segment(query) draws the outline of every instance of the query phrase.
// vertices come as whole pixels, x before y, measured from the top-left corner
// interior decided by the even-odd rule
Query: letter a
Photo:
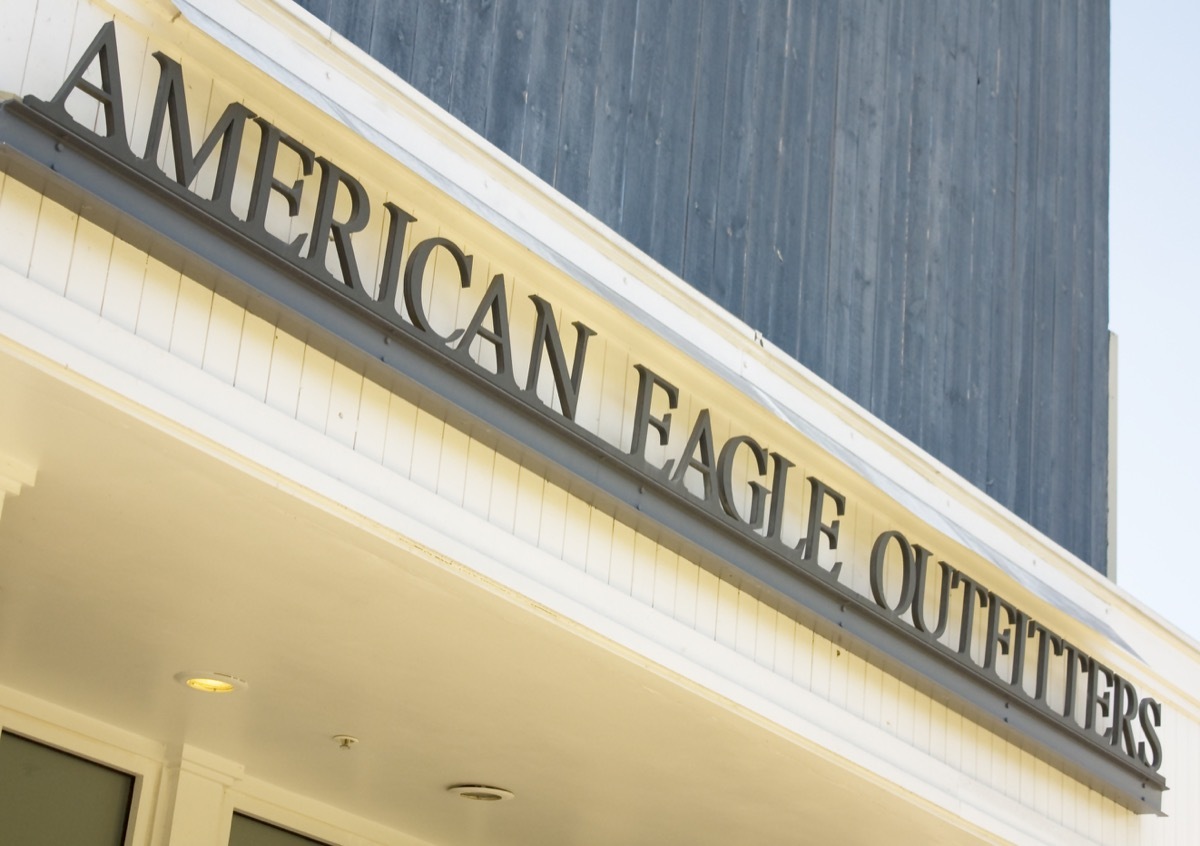
[[[69,95],[77,89],[97,101],[103,108],[106,127],[101,138],[105,140],[113,153],[129,153],[124,114],[123,99],[114,22],[110,21],[102,27],[54,97],[48,102],[32,97],[27,98],[28,103],[62,124],[71,122],[81,126],[66,110],[65,103]],[[83,77],[98,58],[101,81],[99,86]]]

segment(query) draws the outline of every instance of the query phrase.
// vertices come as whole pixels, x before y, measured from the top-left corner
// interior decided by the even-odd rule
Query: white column
[[[241,779],[245,771],[242,765],[185,744],[177,750],[176,763],[165,766],[159,792],[153,846],[227,846],[233,808],[228,789]]]

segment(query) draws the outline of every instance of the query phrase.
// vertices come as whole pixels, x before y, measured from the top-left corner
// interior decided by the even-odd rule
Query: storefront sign
[[[1100,778],[1128,808],[1156,812],[1162,789],[1161,704],[1139,695],[1131,681],[894,527],[878,534],[868,560],[850,563],[869,570],[870,598],[847,588],[838,552],[841,521],[854,505],[827,479],[792,477],[796,463],[749,434],[718,438],[709,408],[679,420],[681,388],[647,364],[634,364],[638,391],[627,429],[633,433],[628,446],[603,442],[574,419],[588,381],[588,349],[595,330],[576,320],[567,334],[556,323],[554,305],[536,294],[529,298],[533,330],[523,337],[514,332],[504,274],[476,279],[477,260],[447,235],[427,238],[405,248],[407,230],[418,218],[393,202],[374,203],[357,176],[239,103],[229,104],[195,149],[180,64],[157,52],[159,77],[146,140],[135,148],[128,137],[114,26],[104,26],[51,99],[25,98],[29,111],[77,141],[81,151],[203,227],[255,254],[245,261],[267,262],[335,304],[340,312],[402,340],[413,360],[393,360],[403,373],[427,366],[454,378],[427,378],[426,383],[514,439],[682,538],[717,553],[729,568],[756,579],[815,613],[828,626],[950,692],[949,700],[1033,740],[1034,746],[1084,780]],[[454,286],[484,289],[471,318],[451,331],[434,327],[424,306],[435,283],[430,268],[433,261],[450,262]],[[387,223],[378,261],[361,263],[355,238],[377,214]],[[72,97],[87,97],[101,108],[100,131],[78,124],[66,107]],[[272,199],[287,208],[288,228],[305,234],[281,238],[267,209]],[[212,190],[196,194],[196,176],[216,163]],[[547,366],[554,398],[547,403],[536,391]],[[245,210],[234,211],[234,185],[250,188]],[[527,369],[514,368],[516,349],[529,350]],[[681,449],[660,457],[683,430],[688,433]],[[282,180],[279,172],[299,166],[302,178]],[[255,152],[253,169],[240,166],[243,151]],[[351,328],[330,330],[361,346]],[[364,280],[362,267],[380,268],[377,279]],[[157,164],[164,144],[169,144],[166,171]],[[485,395],[491,406],[475,406],[472,391]],[[805,508],[788,510],[801,495]],[[143,213],[150,228],[161,225]]]

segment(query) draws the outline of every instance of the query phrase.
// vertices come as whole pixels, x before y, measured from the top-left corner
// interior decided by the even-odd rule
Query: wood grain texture
[[[938,0],[858,0],[836,4],[787,0],[748,2],[497,0],[327,3],[300,2],[520,162],[839,389],[1096,568],[1107,566],[1107,199],[1108,3],[1073,0],[961,3]]]

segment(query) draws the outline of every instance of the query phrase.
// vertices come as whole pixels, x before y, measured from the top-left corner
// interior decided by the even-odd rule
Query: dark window
[[[0,734],[0,819],[4,842],[26,846],[123,846],[129,816],[134,780],[132,776],[13,734]]]
[[[326,844],[240,814],[234,814],[232,822],[229,846],[328,846]]]

